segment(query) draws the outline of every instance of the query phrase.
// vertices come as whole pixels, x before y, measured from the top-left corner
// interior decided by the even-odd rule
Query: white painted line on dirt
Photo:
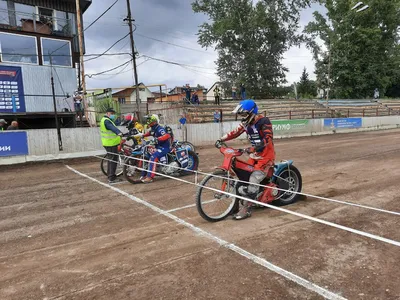
[[[169,212],[174,212],[185,209],[190,208],[192,208],[196,206],[196,204],[193,204],[185,206],[172,209],[171,209],[165,212],[171,213]],[[215,200],[211,200],[203,202],[203,204],[206,204],[218,201],[218,199],[213,199]]]
[[[221,246],[231,250],[252,261],[296,283],[328,299],[341,300],[346,300],[346,298],[325,289],[305,279],[294,274],[271,263],[266,260],[251,253],[212,234],[187,222],[180,218],[162,209],[115,187],[109,185],[87,175],[82,173],[67,165],[66,166],[68,169],[77,174],[112,190],[134,201],[147,207],[160,214],[165,216],[190,229],[199,235],[214,241],[218,243]]]
[[[103,174],[102,171],[97,171],[93,172],[85,173],[88,175],[98,175]]]
[[[383,242],[396,246],[400,247],[400,242],[373,234],[331,222],[320,219],[300,213],[258,201],[235,194],[212,188],[196,183],[195,183],[178,178],[164,174],[160,173],[154,171],[153,173],[157,175],[177,181],[182,182],[199,187],[216,192],[221,194],[230,196],[238,199],[245,200],[252,203],[269,208],[283,212],[316,222],[349,232]],[[145,170],[139,167],[135,167],[140,170]],[[280,190],[278,187],[274,189]],[[221,177],[220,175],[216,177]]]
[[[342,204],[361,208],[375,211],[389,214],[394,215],[400,216],[400,212],[387,210],[370,206],[355,203],[351,202],[319,196],[306,193],[300,192],[291,191],[291,193],[300,195],[308,197]],[[171,168],[185,170],[188,172],[192,172],[196,174],[196,176],[199,174],[208,176],[211,175],[216,178],[224,178],[221,176],[203,172],[199,170],[195,171],[191,170],[187,170],[183,168],[174,166]],[[275,187],[271,187],[260,184],[253,184],[262,188],[267,188],[284,192],[287,192],[287,190],[281,188]],[[128,158],[144,162],[150,162],[149,160],[133,157],[126,156],[124,155],[118,154],[119,156],[123,156],[124,158]],[[236,179],[231,179],[237,182],[248,184],[248,182]],[[156,174],[165,177],[169,178],[167,175],[154,172]],[[154,164],[159,165],[163,165],[163,163],[153,162]],[[102,159],[109,160],[109,159],[97,156],[94,156]],[[107,152],[111,154],[113,153]],[[125,163],[122,164],[126,165]]]

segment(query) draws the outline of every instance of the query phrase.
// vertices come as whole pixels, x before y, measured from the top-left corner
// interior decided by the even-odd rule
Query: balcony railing
[[[27,13],[2,9],[0,9],[0,28],[4,28],[18,30],[28,32],[33,32],[41,34],[50,35],[69,37],[73,37],[76,33],[75,25],[73,20],[69,19],[50,16],[46,16],[38,14],[32,13]]]

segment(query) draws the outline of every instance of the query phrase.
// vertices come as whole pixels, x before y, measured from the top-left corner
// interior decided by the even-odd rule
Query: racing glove
[[[261,143],[257,143],[254,147],[254,151],[257,152],[262,152],[264,150],[265,146],[265,145],[262,141]]]
[[[144,135],[141,133],[133,135],[134,138],[143,138]]]
[[[215,143],[215,147],[217,148],[221,148],[222,146],[223,141],[220,139],[218,139]]]

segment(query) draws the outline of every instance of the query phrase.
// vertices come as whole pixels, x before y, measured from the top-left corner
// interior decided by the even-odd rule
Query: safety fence
[[[62,128],[61,135],[63,150],[59,150],[57,131],[54,129],[45,129],[22,131],[5,131],[0,133],[0,165],[19,163],[33,161],[61,159],[91,156],[95,150],[97,154],[104,153],[100,138],[100,133],[98,128]],[[369,130],[385,129],[396,128],[400,127],[400,116],[388,116],[384,117],[348,118],[341,118],[306,120],[279,120],[273,121],[274,138],[283,138],[330,134],[337,132],[353,132]],[[175,133],[175,138],[182,141],[186,140],[191,142],[197,146],[212,144],[225,133],[230,131],[237,127],[240,122],[234,122],[197,124],[188,124],[180,126],[175,124],[170,125]],[[243,134],[240,138],[245,139],[247,135]],[[121,127],[121,131],[126,131],[126,128]]]

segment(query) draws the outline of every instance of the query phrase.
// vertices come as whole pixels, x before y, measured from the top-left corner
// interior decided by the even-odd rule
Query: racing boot
[[[244,201],[242,206],[238,213],[233,216],[233,219],[236,220],[242,220],[247,218],[251,216],[252,207],[252,203],[248,201]]]
[[[153,182],[153,179],[150,177],[146,177],[145,179],[141,180],[143,184],[144,183],[147,184]]]

